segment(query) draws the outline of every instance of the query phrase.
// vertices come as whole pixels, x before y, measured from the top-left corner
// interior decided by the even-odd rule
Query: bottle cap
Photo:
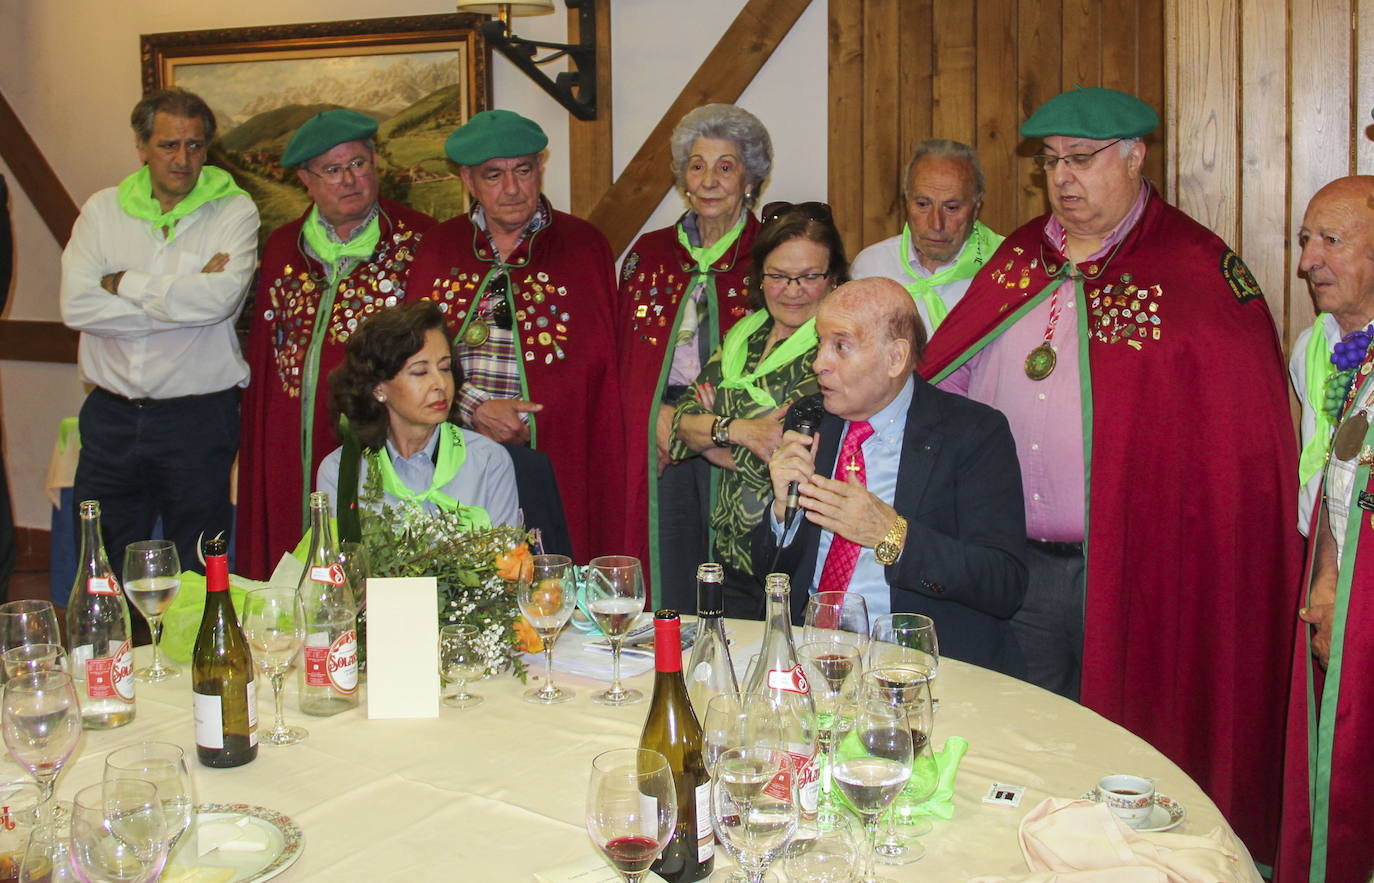
[[[204,551],[206,571],[206,588],[207,592],[227,591],[229,586],[227,558],[227,543],[221,536],[204,541]]]
[[[663,609],[655,613],[654,621],[655,643],[655,671],[666,673],[682,671],[681,626],[679,614],[675,610]]]

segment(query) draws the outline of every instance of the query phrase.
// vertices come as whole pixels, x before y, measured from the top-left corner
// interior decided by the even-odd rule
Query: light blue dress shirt
[[[867,489],[890,506],[894,502],[907,415],[914,393],[914,378],[908,378],[898,395],[886,406],[868,420],[875,432],[860,445],[864,458]],[[860,551],[848,591],[857,591],[865,598],[870,620],[890,612],[890,592],[883,565],[878,562],[873,548],[863,547]],[[815,569],[807,589],[808,595],[815,593],[833,538],[832,532],[821,530]],[[847,420],[843,427],[835,464],[837,470],[842,467],[838,454],[850,424]],[[782,535],[781,524],[772,517],[772,506],[768,506],[769,517],[776,537]],[[800,517],[783,545],[790,544],[800,526]]]

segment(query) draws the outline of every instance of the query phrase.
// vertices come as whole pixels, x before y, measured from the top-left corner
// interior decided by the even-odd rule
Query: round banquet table
[[[262,745],[257,760],[239,769],[213,770],[195,762],[189,667],[163,685],[138,684],[137,719],[125,728],[85,733],[76,756],[59,778],[58,797],[64,799],[100,779],[104,757],[113,749],[144,739],[171,740],[187,750],[198,803],[245,803],[265,806],[292,817],[305,833],[302,856],[276,879],[286,881],[322,879],[530,881],[536,874],[596,857],[583,826],[585,792],[591,757],[606,749],[636,745],[648,702],[617,709],[594,705],[588,695],[605,683],[560,673],[555,679],[578,692],[573,701],[546,708],[521,701],[522,685],[513,676],[485,680],[472,689],[486,698],[481,705],[465,710],[442,708],[438,719],[368,720],[365,695],[358,709],[328,718],[306,717],[297,708],[293,676],[287,689],[286,718],[311,732],[306,742],[285,748]],[[957,776],[954,818],[934,821],[934,830],[921,839],[929,854],[917,863],[883,869],[895,880],[953,881],[980,875],[1027,874],[1017,837],[1019,820],[1046,797],[1078,797],[1107,773],[1128,772],[1155,778],[1158,791],[1184,804],[1188,817],[1176,831],[1200,835],[1219,828],[1242,858],[1248,856],[1213,803],[1187,775],[1147,743],[1088,709],[1023,682],[966,663],[942,659],[934,691],[940,701],[934,740],[937,749],[951,734],[966,738],[970,744]],[[1019,808],[984,805],[981,800],[992,782],[1026,786]],[[762,623],[731,621],[728,626],[736,655],[746,655],[761,636]],[[269,684],[259,680],[259,730],[270,727],[273,711]],[[627,680],[650,694],[653,672]],[[145,665],[150,648],[140,647],[139,662]],[[532,667],[531,682],[543,672]]]

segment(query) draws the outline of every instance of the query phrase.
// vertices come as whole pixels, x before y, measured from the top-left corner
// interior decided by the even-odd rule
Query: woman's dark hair
[[[826,271],[836,286],[848,281],[849,266],[841,236],[826,205],[824,212],[815,211],[810,207],[821,204],[804,203],[768,213],[752,245],[752,264],[748,287],[747,305],[754,310],[766,309],[766,303],[762,291],[762,276],[766,259],[778,247],[793,239],[804,238],[827,248],[829,252],[829,265]],[[773,209],[780,204],[774,203],[766,208]]]
[[[377,385],[396,376],[410,358],[422,348],[427,331],[444,328],[444,315],[434,302],[425,300],[383,311],[360,326],[347,342],[344,363],[329,374],[330,412],[337,425],[340,416],[346,416],[363,447],[372,450],[380,450],[385,444],[389,423],[388,407],[373,396]]]

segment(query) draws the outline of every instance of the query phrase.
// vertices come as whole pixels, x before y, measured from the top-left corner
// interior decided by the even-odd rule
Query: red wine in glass
[[[615,868],[623,873],[629,874],[640,873],[648,869],[658,854],[661,845],[654,839],[643,836],[624,836],[612,840],[605,844],[603,850]]]

